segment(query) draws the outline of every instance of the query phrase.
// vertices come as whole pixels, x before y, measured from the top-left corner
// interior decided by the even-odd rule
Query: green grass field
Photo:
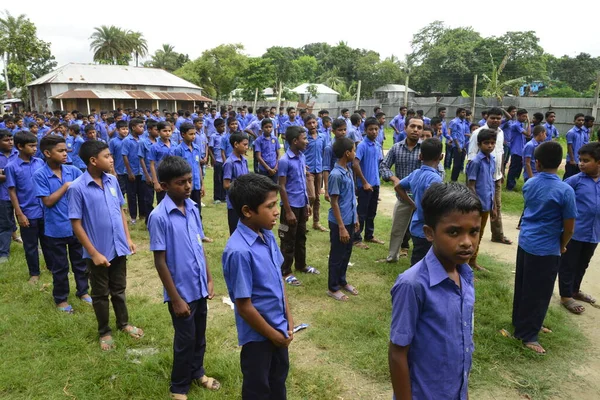
[[[167,307],[162,302],[162,290],[148,247],[148,235],[142,223],[134,227],[132,235],[140,250],[128,260],[128,300],[131,323],[144,328],[146,336],[138,341],[119,333],[115,334],[117,350],[105,353],[99,350],[94,314],[91,307],[75,298],[73,286],[70,301],[77,312],[72,316],[55,311],[51,295],[51,274],[44,268],[39,285],[30,287],[22,247],[13,244],[10,262],[0,266],[0,398],[13,400],[28,399],[167,399],[172,355],[172,327]],[[409,266],[407,259],[392,266],[373,262],[387,254],[386,246],[373,246],[367,251],[355,249],[347,277],[362,293],[347,303],[339,303],[325,296],[329,234],[311,231],[308,236],[308,262],[324,273],[318,276],[301,276],[304,286],[287,290],[296,325],[303,322],[310,324],[308,329],[297,334],[290,347],[291,361],[288,389],[289,399],[362,399],[389,398],[391,391],[387,362],[387,350],[391,307],[389,291],[397,276]],[[483,262],[492,272],[477,275],[476,290],[474,363],[470,381],[472,395],[498,389],[517,392],[535,399],[561,396],[561,380],[569,378],[562,370],[584,358],[585,338],[568,323],[568,316],[556,307],[551,307],[546,322],[555,332],[544,337],[544,345],[550,353],[543,358],[523,349],[519,342],[502,336],[497,332],[503,328],[510,329],[512,294],[512,266],[499,263],[483,255]],[[206,234],[216,240],[206,246],[210,266],[213,272],[216,296],[210,303],[207,337],[208,345],[205,364],[209,375],[221,380],[222,389],[215,393],[195,388],[189,393],[190,399],[239,399],[242,380],[233,311],[221,301],[227,295],[219,259],[228,236],[225,205],[212,205],[212,170],[208,170],[206,206],[202,211]],[[376,219],[376,235],[387,241],[391,223],[390,217],[381,212]],[[321,217],[325,220],[328,207],[324,204]]]

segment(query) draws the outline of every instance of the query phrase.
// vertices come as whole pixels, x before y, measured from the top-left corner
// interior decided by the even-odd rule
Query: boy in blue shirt
[[[239,218],[234,209],[230,201],[228,193],[231,185],[235,180],[241,176],[249,173],[247,159],[244,157],[248,148],[248,136],[240,132],[235,132],[230,137],[230,143],[233,149],[233,153],[226,160],[223,167],[223,186],[226,193],[226,199],[228,218],[229,233],[232,234],[236,228]]]
[[[523,166],[523,149],[527,140],[531,137],[531,126],[530,124],[527,110],[523,109],[519,109],[517,112],[517,120],[510,123],[509,128],[504,131],[510,147],[510,164],[506,180],[507,184],[506,188],[510,191],[514,190],[516,184],[516,180],[520,177]]]
[[[139,215],[141,218],[147,215],[145,208],[144,195],[145,194],[142,179],[142,172],[138,155],[140,138],[143,133],[144,127],[144,122],[136,118],[132,118],[129,123],[130,135],[123,140],[122,149],[122,157],[125,167],[127,175],[126,187],[127,201],[131,225],[135,225],[139,210]]]
[[[201,171],[203,179],[204,179],[206,171],[206,167],[208,160],[208,139],[204,130],[203,126],[204,122],[202,118],[194,118],[194,126],[196,130],[196,135],[195,142],[198,146],[200,150],[200,158]]]
[[[384,244],[384,242],[374,236],[374,220],[376,215],[378,203],[380,185],[379,168],[379,164],[382,158],[382,150],[377,140],[379,133],[380,125],[377,119],[372,117],[366,119],[365,124],[366,138],[357,146],[356,155],[353,164],[353,169],[357,178],[358,194],[358,213],[360,225],[359,231],[355,233],[354,241],[354,245],[360,248],[369,249],[365,242]],[[365,232],[364,243],[361,235],[364,229]]]
[[[117,134],[109,141],[109,149],[114,159],[114,170],[116,174],[122,194],[126,194],[127,178],[127,172],[122,154],[122,148],[124,139],[126,138],[129,132],[126,121],[120,121],[116,123],[116,130]]]
[[[202,240],[204,233],[199,211],[197,204],[190,199],[193,186],[192,167],[183,158],[175,156],[166,156],[158,167],[158,178],[166,195],[163,200],[151,213],[148,224],[150,236],[150,249],[154,254],[154,263],[164,287],[164,301],[168,303],[168,308],[174,328],[173,361],[170,390],[172,399],[186,399],[191,383],[214,391],[220,389],[220,382],[205,375],[204,358],[206,347],[207,300],[214,297],[213,282]]]
[[[328,218],[331,245],[330,249],[328,267],[328,288],[327,295],[338,301],[347,301],[348,297],[341,290],[345,291],[354,296],[358,295],[358,290],[347,282],[346,275],[348,265],[352,252],[352,233],[356,232],[360,227],[358,220],[354,181],[352,171],[348,166],[352,164],[355,156],[355,143],[347,137],[342,137],[333,143],[333,150],[338,160],[328,177],[328,191],[331,203]]]
[[[92,290],[92,302],[97,320],[100,345],[103,352],[115,348],[109,323],[109,294],[115,314],[118,329],[137,339],[142,337],[144,333],[141,329],[129,324],[125,295],[126,281],[126,255],[135,254],[136,245],[131,240],[123,207],[125,202],[116,178],[108,173],[113,169],[113,158],[106,143],[98,141],[89,141],[82,145],[80,154],[87,167],[87,171],[70,186],[67,192],[70,218],[74,234],[83,246],[83,254],[89,273]]]
[[[439,164],[443,157],[442,150],[442,142],[436,138],[430,138],[421,142],[419,158],[422,163],[420,168],[412,172],[395,186],[395,190],[401,200],[410,205],[415,212],[413,212],[410,226],[410,232],[413,242],[413,249],[411,257],[411,267],[424,258],[431,247],[431,242],[427,239],[423,229],[424,219],[423,209],[421,203],[427,189],[434,183],[441,183],[442,179],[437,169]],[[413,193],[411,199],[407,192]]]
[[[196,134],[194,126],[190,123],[186,122],[180,125],[180,130],[182,137],[182,142],[179,146],[175,146],[171,148],[170,154],[184,158],[188,163],[192,170],[192,192],[190,196],[190,199],[198,204],[198,208],[201,215],[201,200],[203,188],[203,184],[202,175],[200,169],[200,149],[194,142]]]
[[[219,118],[214,121],[214,126],[215,132],[210,136],[209,149],[210,154],[213,161],[213,167],[214,169],[213,176],[214,204],[219,204],[225,200],[225,193],[223,187],[223,164],[225,160],[222,157],[221,147],[223,133],[225,132],[225,121]]]
[[[278,138],[273,135],[274,128],[272,120],[264,118],[261,122],[261,129],[263,134],[258,137],[254,143],[256,156],[259,163],[259,168],[258,173],[271,179],[275,183],[277,183],[278,177],[277,172],[278,168],[279,152],[280,144]]]
[[[6,130],[0,130],[0,264],[7,262],[10,254],[10,247],[12,235],[16,228],[14,218],[14,211],[10,199],[6,182],[6,176],[5,169],[7,165],[18,157],[18,151],[13,144],[13,134]]]
[[[579,113],[574,116],[574,127],[568,131],[566,135],[567,145],[567,152],[564,177],[563,176],[563,181],[570,177],[579,173],[578,162],[579,162],[578,151],[583,145],[589,142],[589,134],[585,132],[583,125],[584,125],[585,117],[583,113]]]
[[[479,244],[489,217],[493,222],[496,218],[495,191],[495,185],[494,176],[496,164],[494,155],[492,154],[495,148],[497,135],[495,131],[490,129],[481,129],[477,135],[477,142],[479,151],[473,160],[469,161],[466,171],[467,177],[467,185],[478,197],[482,205],[480,234],[479,239]],[[477,264],[477,257],[479,248],[478,244],[468,265],[475,270],[486,270]]]
[[[289,148],[280,159],[278,171],[282,211],[280,219],[279,234],[284,261],[281,265],[281,271],[286,283],[296,287],[302,284],[292,273],[291,265],[295,262],[295,267],[297,271],[305,273],[316,274],[320,273],[316,268],[306,265],[306,223],[312,211],[309,203],[306,182],[306,162],[303,152],[306,148],[307,144],[306,130],[299,126],[291,126],[286,129],[285,135]]]
[[[578,151],[580,173],[568,178],[565,182],[574,189],[576,198],[577,216],[575,223],[575,231],[571,240],[567,245],[566,252],[562,254],[559,272],[559,288],[561,299],[561,304],[568,310],[576,314],[582,313],[585,309],[577,300],[592,304],[596,302],[595,298],[581,291],[580,287],[587,268],[600,240],[600,143],[592,142],[582,146]]]
[[[304,118],[305,127],[307,131],[307,144],[306,148],[303,152],[305,157],[308,172],[306,176],[306,180],[307,192],[310,206],[312,210],[313,224],[313,229],[323,232],[329,231],[320,224],[320,193],[322,184],[323,160],[323,156],[326,139],[317,129],[317,122],[316,118],[313,114],[309,114]]]
[[[156,122],[150,119],[147,119],[146,124],[147,136],[141,138],[139,143],[138,154],[142,175],[142,187],[144,194],[143,198],[146,212],[145,219],[145,223],[147,224],[149,214],[153,209],[154,197],[154,188],[150,165],[150,149],[157,141],[159,135]]]
[[[155,192],[156,190],[157,204],[161,202],[165,195],[165,192],[163,191],[158,179],[157,170],[158,165],[165,156],[169,155],[172,147],[173,147],[170,139],[172,134],[172,130],[171,126],[168,122],[162,121],[157,124],[157,129],[159,133],[159,139],[150,147],[150,153],[148,157],[150,161],[150,169]]]
[[[552,295],[557,274],[559,270],[561,254],[566,253],[566,247],[572,236],[577,213],[574,189],[560,180],[556,173],[562,159],[563,152],[560,144],[550,140],[539,145],[535,151],[537,175],[527,181],[523,187],[525,206],[520,232],[517,256],[512,321],[514,328],[514,337],[521,340],[526,347],[539,354],[544,354],[545,350],[537,341]]]
[[[72,139],[72,161],[74,166],[78,168],[84,173],[86,168],[85,163],[84,163],[79,156],[79,151],[84,141],[80,134],[80,126],[74,123],[74,124],[69,125],[68,130],[69,135]]]
[[[357,145],[363,140],[362,134],[360,132],[360,127],[362,120],[359,114],[355,113],[356,114],[352,114],[350,118],[351,126],[350,130],[347,131],[346,136],[350,139]]]
[[[466,151],[467,135],[470,135],[469,123],[465,120],[466,114],[466,110],[460,106],[456,112],[456,117],[450,122],[449,133],[451,140],[453,155],[452,157],[453,161],[451,176],[451,181],[456,182],[463,168]]]
[[[248,174],[241,177],[234,182],[229,193],[232,204],[240,218],[237,228],[228,241],[222,256],[223,273],[230,297],[235,304],[235,317],[239,344],[242,348],[240,358],[241,369],[243,374],[242,399],[286,399],[286,388],[285,383],[289,368],[288,347],[293,338],[293,321],[284,285],[280,273],[283,256],[277,245],[272,229],[276,225],[279,212],[277,205],[277,192],[279,187],[266,177],[256,174]],[[297,131],[293,128],[286,131],[296,137],[290,144],[294,147],[297,140]]]
[[[546,139],[547,141],[551,140],[555,140],[559,138],[559,133],[557,129],[554,124],[556,116],[554,111],[547,111],[545,114],[545,119],[546,121],[543,126],[546,128],[547,135]]]
[[[34,173],[44,166],[44,161],[33,156],[37,151],[37,138],[32,133],[20,132],[14,136],[15,147],[19,150],[19,156],[7,165],[4,170],[9,196],[18,221],[30,277],[28,282],[35,285],[39,280],[40,273],[38,243],[41,247],[47,260],[47,242],[44,233],[43,214],[41,204],[35,193],[35,187],[32,178]]]
[[[46,165],[36,171],[33,175],[36,196],[41,199],[43,205],[44,225],[44,231],[48,245],[46,261],[51,270],[53,277],[53,297],[58,310],[68,313],[73,313],[73,308],[67,301],[69,293],[69,260],[75,278],[76,286],[76,295],[83,301],[91,304],[92,300],[88,293],[88,280],[86,264],[83,259],[83,251],[81,243],[75,236],[68,216],[69,206],[66,194],[67,190],[74,180],[83,174],[81,170],[72,165],[66,165],[67,155],[67,149],[64,137],[56,135],[48,135],[41,140],[40,145],[46,160]]]
[[[535,168],[535,160],[534,153],[536,148],[542,143],[546,141],[547,136],[547,132],[545,126],[539,125],[534,128],[532,133],[533,137],[530,141],[526,143],[523,152],[524,169],[523,172],[524,180],[526,183],[528,179],[536,175],[537,171]]]
[[[475,296],[472,271],[467,264],[478,244],[479,237],[481,204],[475,195],[466,187],[457,183],[434,183],[425,193],[422,203],[424,222],[423,231],[432,245],[425,258],[398,276],[391,290],[392,304],[392,317],[389,350],[389,363],[394,396],[399,399],[468,399],[468,379],[472,364],[473,340],[473,315]]]

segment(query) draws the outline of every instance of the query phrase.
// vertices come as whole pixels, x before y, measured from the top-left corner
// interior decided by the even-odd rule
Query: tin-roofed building
[[[28,84],[31,109],[36,111],[69,110],[75,109],[90,113],[91,109],[102,110],[113,110],[119,108],[186,110],[193,110],[195,105],[203,106],[213,100],[202,96],[202,88],[164,70],[160,69],[113,65],[104,65],[69,63],[43,76]]]

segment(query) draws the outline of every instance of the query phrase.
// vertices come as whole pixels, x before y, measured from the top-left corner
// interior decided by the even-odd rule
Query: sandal
[[[365,241],[371,243],[379,244],[381,245],[385,244],[385,242],[381,240],[374,237],[370,239],[366,239]]]
[[[112,350],[116,348],[113,338],[109,336],[108,338],[104,339],[100,338],[100,347],[102,351],[108,351]]]
[[[369,246],[362,241],[358,241],[354,243],[354,246],[363,249],[369,249]]]
[[[511,240],[504,236],[503,238],[498,240],[499,239],[492,239],[491,241],[495,243],[499,243],[508,245],[512,245],[514,243]]]
[[[174,393],[170,393],[170,398],[173,400],[186,400],[188,399],[187,395],[183,394]]]
[[[289,275],[289,276],[285,278],[285,282],[290,285],[293,286],[300,286],[301,284],[301,282],[293,275]]]
[[[563,306],[569,311],[574,314],[578,315],[584,312],[585,311],[585,307],[578,303],[572,298],[564,302],[561,301],[561,305]]]
[[[343,290],[349,293],[354,296],[357,296],[359,293],[357,289],[351,285],[349,284],[348,284],[343,287],[342,286],[342,291]]]
[[[328,291],[326,292],[327,296],[328,296],[338,301],[340,301],[344,302],[349,300],[348,296],[347,296],[340,291],[334,292]]]
[[[551,333],[552,333],[554,332],[550,329],[544,326],[543,325],[540,331],[541,332],[546,334]]]
[[[596,299],[594,298],[590,295],[580,291],[572,297],[574,298],[574,299],[585,302],[591,304],[592,304],[596,303]]]
[[[305,269],[301,270],[300,271],[300,272],[308,274],[312,274],[319,275],[320,273],[320,271],[315,268],[311,266],[307,266]]]
[[[404,257],[408,257],[408,255],[409,249],[407,248],[401,248],[400,252],[399,257],[403,258]]]
[[[74,312],[74,311],[71,305],[66,305],[68,306],[61,307],[57,307],[57,310],[64,312],[68,314],[73,314]]]
[[[212,391],[216,391],[220,389],[221,385],[219,381],[211,377],[204,375],[204,376],[198,379],[194,379],[193,381],[196,385],[204,387],[204,388]]]
[[[92,299],[88,294],[87,297],[83,297],[86,295],[79,297],[80,300],[86,303],[91,305],[93,303]]]
[[[139,339],[143,337],[145,335],[144,334],[143,330],[132,325],[128,325],[121,331],[127,334],[131,337],[135,339]]]
[[[329,229],[328,229],[323,226],[319,224],[313,226],[313,229],[322,232],[329,232]]]
[[[525,342],[523,343],[525,347],[535,352],[536,354],[541,355],[545,355],[546,353],[545,349],[536,341],[532,342]]]
[[[23,241],[21,237],[19,236],[12,238],[12,241],[17,242],[15,243],[23,244]]]

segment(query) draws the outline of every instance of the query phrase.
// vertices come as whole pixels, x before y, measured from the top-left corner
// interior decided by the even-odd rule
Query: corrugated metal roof
[[[201,89],[201,88],[173,74],[161,69],[137,67],[114,65],[101,65],[89,64],[69,63],[39,78],[28,84],[28,86],[42,85],[48,83],[69,83],[92,84],[110,84],[133,85],[160,86],[196,89]]]
[[[182,92],[157,92],[134,90],[95,89],[72,89],[51,97],[54,99],[127,99],[150,100],[167,100],[190,101],[195,101],[212,102],[212,100],[196,93]]]
[[[307,87],[310,85],[316,86],[317,92],[317,94],[335,94],[339,95],[339,93],[325,85],[321,84],[318,84],[304,83],[293,89],[290,91],[300,94],[308,94]]]

